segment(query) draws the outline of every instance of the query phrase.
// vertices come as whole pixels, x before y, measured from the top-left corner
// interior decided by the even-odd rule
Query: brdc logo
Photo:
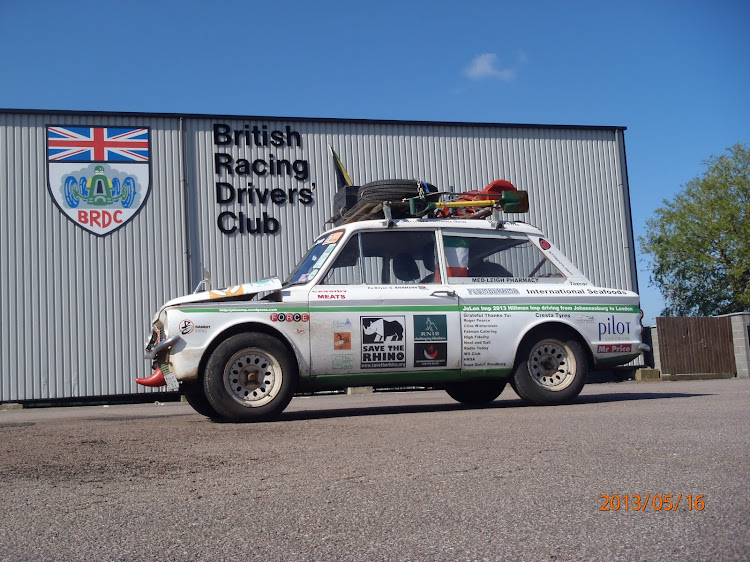
[[[70,220],[82,228],[98,236],[104,236],[118,229],[134,218],[146,201],[150,191],[150,130],[146,127],[115,127],[47,126],[47,165],[48,189],[55,203]]]

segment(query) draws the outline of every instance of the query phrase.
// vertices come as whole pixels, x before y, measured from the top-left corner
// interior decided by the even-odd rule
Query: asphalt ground
[[[442,391],[296,397],[279,422],[239,425],[211,422],[180,403],[11,410],[0,412],[0,560],[698,560],[748,560],[750,556],[750,380],[726,380],[588,385],[575,405],[553,407],[525,407],[509,387],[491,407],[473,410],[456,404]]]

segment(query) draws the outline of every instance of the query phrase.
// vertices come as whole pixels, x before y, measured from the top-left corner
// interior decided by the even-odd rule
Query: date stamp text
[[[676,511],[680,508],[690,511],[701,511],[705,509],[705,504],[704,495],[648,494],[644,496],[637,494],[626,494],[622,495],[616,494],[601,494],[600,498],[603,502],[599,511],[645,511],[649,510],[654,511]]]

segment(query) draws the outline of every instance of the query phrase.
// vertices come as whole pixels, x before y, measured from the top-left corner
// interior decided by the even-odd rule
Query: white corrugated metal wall
[[[453,186],[456,191],[479,189],[495,179],[506,179],[530,193],[531,212],[515,218],[540,226],[597,285],[637,290],[622,128],[518,126],[199,116],[0,111],[0,174],[5,198],[0,214],[2,276],[0,280],[1,354],[0,401],[33,400],[143,392],[133,381],[148,368],[141,354],[151,315],[163,301],[189,291],[209,269],[215,288],[275,274],[286,276],[331,216],[337,177],[327,145],[335,147],[356,183],[392,178],[422,178],[442,188]],[[110,235],[96,238],[64,217],[47,192],[45,126],[52,124],[103,126],[148,126],[151,130],[152,185],[149,199],[134,220]],[[235,159],[278,158],[309,161],[309,178],[304,181],[284,176],[240,176],[214,173],[214,153],[227,152]],[[251,180],[255,189],[313,189],[314,204],[217,204],[215,183],[223,180],[240,189]],[[245,125],[300,132],[300,147],[215,146],[212,129],[217,122],[242,130]],[[216,225],[218,214],[226,210],[254,217],[266,212],[280,222],[279,232],[271,235],[223,234]]]
[[[137,393],[134,377],[144,372],[143,346],[150,317],[163,300],[187,289],[187,269],[184,258],[185,248],[181,231],[184,211],[180,191],[180,143],[176,120],[160,118],[40,114],[0,114],[0,158],[3,204],[0,210],[0,261],[2,268],[0,283],[1,346],[0,401],[33,400]],[[152,184],[148,201],[132,222],[106,237],[99,238],[72,224],[54,204],[48,192],[46,173],[46,125],[80,125],[143,126],[146,120],[151,128]]]

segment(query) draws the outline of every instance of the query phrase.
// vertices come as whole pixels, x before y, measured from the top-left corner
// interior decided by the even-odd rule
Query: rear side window
[[[443,237],[449,283],[487,283],[539,282],[560,283],[566,280],[558,269],[529,239],[526,235],[518,233],[492,232],[483,233],[469,232],[444,232]]]

